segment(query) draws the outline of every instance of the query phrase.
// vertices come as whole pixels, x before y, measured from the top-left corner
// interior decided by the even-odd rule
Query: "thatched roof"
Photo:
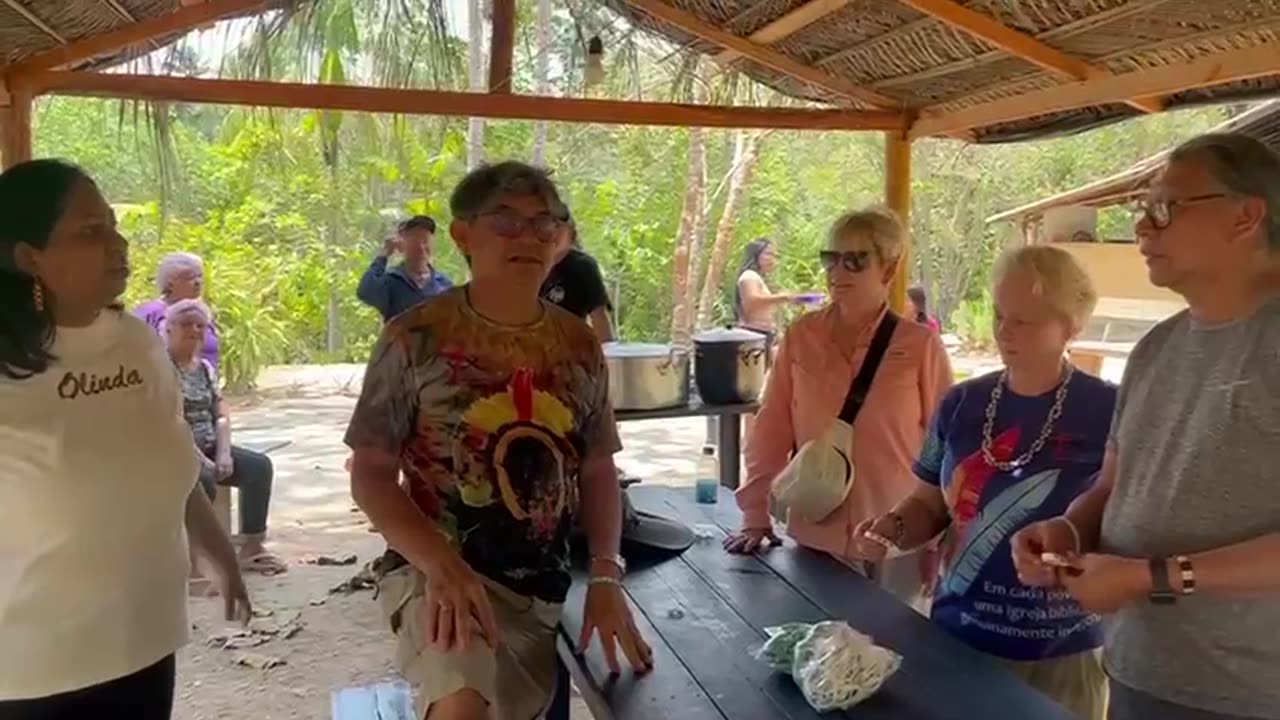
[[[0,0],[0,66],[20,61],[37,53],[173,13],[184,6],[199,4],[202,0]],[[144,45],[117,52],[74,65],[66,69],[90,69],[110,66],[131,60],[173,43],[187,33],[183,31],[156,38]]]
[[[1019,222],[1043,216],[1045,212],[1053,208],[1077,205],[1099,208],[1125,203],[1142,194],[1159,173],[1173,148],[1169,148],[1139,161],[1126,170],[1084,185],[989,217],[986,222],[1012,221]],[[1214,128],[1209,132],[1237,132],[1252,136],[1280,152],[1280,100],[1260,104]]]
[[[915,0],[853,0],[823,3],[837,9],[767,46],[849,84],[877,91],[908,107],[948,112],[971,108],[997,100],[1075,81],[1046,70],[914,8],[962,5],[1070,58],[1086,62],[1092,71],[1115,74],[1182,64],[1203,56],[1262,46],[1273,46],[1280,57],[1280,0],[972,0],[962,3]],[[970,138],[980,142],[1000,142],[1077,131],[1140,114],[1141,110],[1119,103],[1107,104],[974,127]],[[738,36],[748,37],[814,0],[663,0],[662,4],[675,7]],[[1269,76],[1178,92],[1163,99],[1166,107],[1239,100],[1280,94],[1279,60]],[[858,107],[866,104],[837,97],[756,62],[739,58],[738,65],[752,77],[788,95]],[[698,52],[714,55],[721,49],[668,21],[658,20],[626,0],[605,0],[640,25]]]
[[[915,135],[950,135],[980,142],[1003,142],[1078,131],[1142,113],[1203,103],[1233,101],[1280,95],[1280,0],[596,0],[631,18],[638,26],[690,50],[741,68],[747,75],[790,96],[842,108],[890,111]],[[0,65],[203,2],[199,0],[0,0]],[[108,66],[176,39],[162,35],[143,47],[79,63],[79,69]],[[278,0],[287,6],[300,0]]]

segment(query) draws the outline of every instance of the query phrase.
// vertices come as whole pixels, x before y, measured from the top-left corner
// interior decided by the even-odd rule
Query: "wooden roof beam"
[[[672,26],[722,48],[735,51],[744,57],[795,79],[823,89],[846,98],[859,101],[881,109],[894,109],[902,107],[902,103],[887,96],[830,75],[792,59],[780,53],[723,30],[702,20],[691,14],[667,4],[661,0],[626,0],[628,5]]]
[[[489,77],[489,93],[511,93],[511,87],[516,16],[515,0],[493,0],[492,11],[492,30],[490,50]]]
[[[1022,94],[952,111],[926,107],[910,130],[913,137],[940,135],[1043,115],[1121,102],[1134,97],[1166,96],[1190,90],[1280,74],[1280,44],[1270,43],[1201,57],[1186,63],[1173,64],[1116,75],[1111,74]]]
[[[21,76],[19,90],[35,94],[48,93],[78,96],[223,104],[228,105],[425,115],[436,115],[630,125],[818,130],[904,130],[909,124],[906,115],[895,111],[834,109],[830,110],[719,106],[530,96],[526,95],[391,89],[348,86],[224,80],[115,73],[44,71]]]
[[[1045,70],[1070,80],[1083,80],[1111,76],[1110,72],[1062,52],[1029,35],[1006,26],[994,19],[950,0],[898,0],[899,2],[954,28],[1000,48],[1011,55],[1038,66]],[[1160,98],[1136,97],[1123,100],[1128,104],[1146,113],[1163,111],[1164,105]]]
[[[747,37],[749,41],[761,45],[770,45],[788,37],[819,20],[849,5],[853,0],[811,0],[767,24]],[[712,57],[713,61],[723,65],[742,57],[741,53],[734,50],[726,50]]]
[[[161,37],[188,30],[235,14],[265,9],[274,3],[269,0],[209,0],[208,2],[183,7],[174,12],[69,43],[64,46],[37,53],[26,59],[2,69],[6,75],[14,76],[69,66]]]

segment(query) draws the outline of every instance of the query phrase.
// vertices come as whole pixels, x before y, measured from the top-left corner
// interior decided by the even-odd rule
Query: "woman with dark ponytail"
[[[127,243],[117,230],[113,212],[92,180],[79,168],[53,159],[19,164],[0,174],[0,559],[0,717],[43,720],[101,717],[165,720],[170,717],[174,685],[174,654],[188,639],[186,608],[189,545],[210,562],[227,605],[228,617],[247,617],[248,599],[232,546],[196,481],[199,467],[174,371],[157,338],[143,322],[121,311],[118,304],[129,274]]]

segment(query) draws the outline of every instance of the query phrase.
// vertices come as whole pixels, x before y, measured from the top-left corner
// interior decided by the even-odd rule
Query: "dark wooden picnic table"
[[[928,620],[829,556],[787,544],[753,556],[727,555],[720,545],[725,533],[740,526],[741,516],[730,492],[723,489],[716,505],[696,505],[692,488],[640,487],[629,490],[637,507],[687,523],[704,537],[682,555],[650,563],[634,562],[623,583],[639,628],[654,649],[655,670],[640,677],[627,670],[611,678],[597,642],[583,657],[571,651],[580,630],[584,585],[579,576],[566,603],[560,653],[596,719],[758,720],[843,717],[871,720],[971,720],[977,718],[1008,718],[1020,720],[1069,720],[1070,714],[992,661],[933,626]],[[844,713],[819,714],[810,707],[793,681],[754,659],[750,653],[765,641],[764,628],[792,621],[813,622],[840,619],[903,656],[902,666],[874,696]]]
[[[738,488],[740,474],[741,442],[741,416],[752,414],[759,409],[758,402],[729,405],[706,405],[695,397],[688,405],[655,410],[617,410],[614,415],[617,422],[698,417],[715,417],[718,421],[717,443],[721,486],[733,489]]]

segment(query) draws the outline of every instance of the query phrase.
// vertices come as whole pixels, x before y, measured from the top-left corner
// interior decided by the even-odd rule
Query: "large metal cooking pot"
[[[764,386],[767,355],[766,338],[764,334],[740,328],[726,328],[700,333],[693,337],[695,352],[694,372],[700,397],[704,403],[714,405],[728,405],[754,402],[759,398]]]
[[[608,368],[609,392],[615,410],[653,410],[687,405],[689,398],[689,351],[673,345],[613,342],[603,345]]]

